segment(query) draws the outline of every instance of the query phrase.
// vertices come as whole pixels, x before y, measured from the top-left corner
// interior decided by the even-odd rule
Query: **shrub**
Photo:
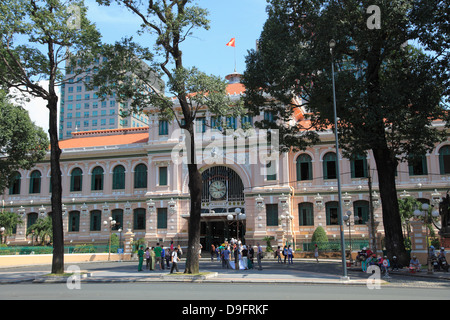
[[[320,226],[318,226],[313,233],[311,241],[314,243],[317,243],[320,249],[320,244],[324,243],[328,243],[328,238],[324,229]]]

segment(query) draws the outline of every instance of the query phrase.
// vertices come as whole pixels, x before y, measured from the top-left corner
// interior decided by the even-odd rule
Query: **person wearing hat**
[[[366,265],[367,267],[373,265],[378,265],[378,260],[376,256],[376,254],[372,254],[371,257],[369,257],[366,261]]]
[[[420,262],[414,254],[412,258],[410,261],[410,265],[409,267],[411,271],[420,271],[421,266]]]
[[[393,256],[392,261],[392,271],[398,271],[398,270],[403,268],[403,267],[398,260],[399,259],[395,256]]]

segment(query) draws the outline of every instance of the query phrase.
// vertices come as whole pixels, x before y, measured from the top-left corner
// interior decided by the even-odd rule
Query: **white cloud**
[[[49,111],[47,107],[47,101],[41,98],[37,98],[32,96],[28,94],[22,94],[15,90],[11,90],[11,93],[19,97],[22,95],[25,99],[20,103],[28,112],[31,120],[38,126],[44,129],[44,130],[48,135],[49,123]],[[44,88],[48,88],[48,81],[42,81],[38,83]],[[58,102],[58,133],[59,131],[59,104]],[[60,92],[58,87],[57,92],[59,100],[60,102]],[[24,101],[28,99],[30,101]]]

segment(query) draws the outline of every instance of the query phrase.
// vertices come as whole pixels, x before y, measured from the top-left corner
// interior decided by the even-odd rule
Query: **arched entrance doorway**
[[[205,170],[202,174],[203,184],[202,198],[201,243],[204,250],[209,250],[211,244],[218,245],[222,244],[226,240],[233,238],[239,238],[244,244],[245,240],[245,220],[241,220],[237,221],[236,217],[239,210],[241,214],[245,213],[244,185],[240,177],[235,171],[228,167],[224,166],[215,166]],[[231,221],[226,218],[230,215],[234,216]]]

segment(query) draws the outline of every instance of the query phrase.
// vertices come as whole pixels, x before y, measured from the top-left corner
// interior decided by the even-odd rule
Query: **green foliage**
[[[47,136],[43,129],[35,125],[30,119],[27,111],[21,107],[13,104],[9,101],[4,92],[0,91],[0,177],[0,195],[9,186],[19,169],[30,169],[45,156],[49,143]]]
[[[11,236],[13,233],[13,229],[17,226],[22,225],[24,222],[19,214],[12,212],[8,211],[4,211],[4,212],[0,214],[0,226],[5,228],[5,231],[3,232],[3,236],[5,240],[6,240],[7,236]],[[7,242],[5,241],[1,241],[0,242],[1,243]]]
[[[96,251],[95,247],[91,244],[83,244],[81,245],[76,245],[72,253],[95,253]]]
[[[35,223],[27,228],[26,236],[27,234],[27,236],[31,234],[32,235],[37,239],[39,239],[41,244],[48,240],[48,244],[52,242],[53,233],[52,226],[52,221],[51,217],[46,216],[48,217],[42,218],[38,218]]]
[[[399,199],[399,201],[398,199],[400,215],[403,222],[407,219],[411,220],[414,216],[414,210],[419,209],[422,203],[416,199],[412,197],[405,197],[407,198]]]
[[[318,226],[315,230],[312,236],[311,241],[311,242],[316,243],[321,243],[328,242],[328,238],[324,229],[320,226]]]
[[[402,229],[395,189],[395,169],[400,161],[406,161],[410,156],[427,154],[446,137],[447,132],[432,125],[435,120],[447,120],[448,113],[444,103],[448,88],[448,59],[449,45],[443,39],[448,36],[448,16],[445,12],[445,1],[377,1],[369,3],[379,7],[381,12],[380,29],[369,29],[367,23],[370,16],[367,12],[367,5],[355,0],[345,2],[301,0],[269,0],[268,17],[260,37],[258,49],[249,52],[244,80],[247,91],[245,102],[252,112],[271,111],[280,122],[260,121],[256,126],[280,129],[280,144],[284,150],[304,148],[314,142],[314,135],[323,130],[337,130],[343,155],[348,158],[372,152],[377,168],[386,237],[386,248],[406,262],[407,257],[402,239]],[[306,120],[293,125],[289,120],[296,108],[304,110]],[[334,115],[333,78],[335,83],[338,124],[334,128]],[[428,51],[423,51],[411,45],[418,40],[427,44]],[[438,30],[444,34],[434,38],[430,36]],[[329,44],[333,38],[336,46],[331,50]]]
[[[275,239],[274,238],[273,236],[267,236],[262,239],[265,241],[266,241],[266,252],[273,252],[273,249],[271,245],[271,241]]]

